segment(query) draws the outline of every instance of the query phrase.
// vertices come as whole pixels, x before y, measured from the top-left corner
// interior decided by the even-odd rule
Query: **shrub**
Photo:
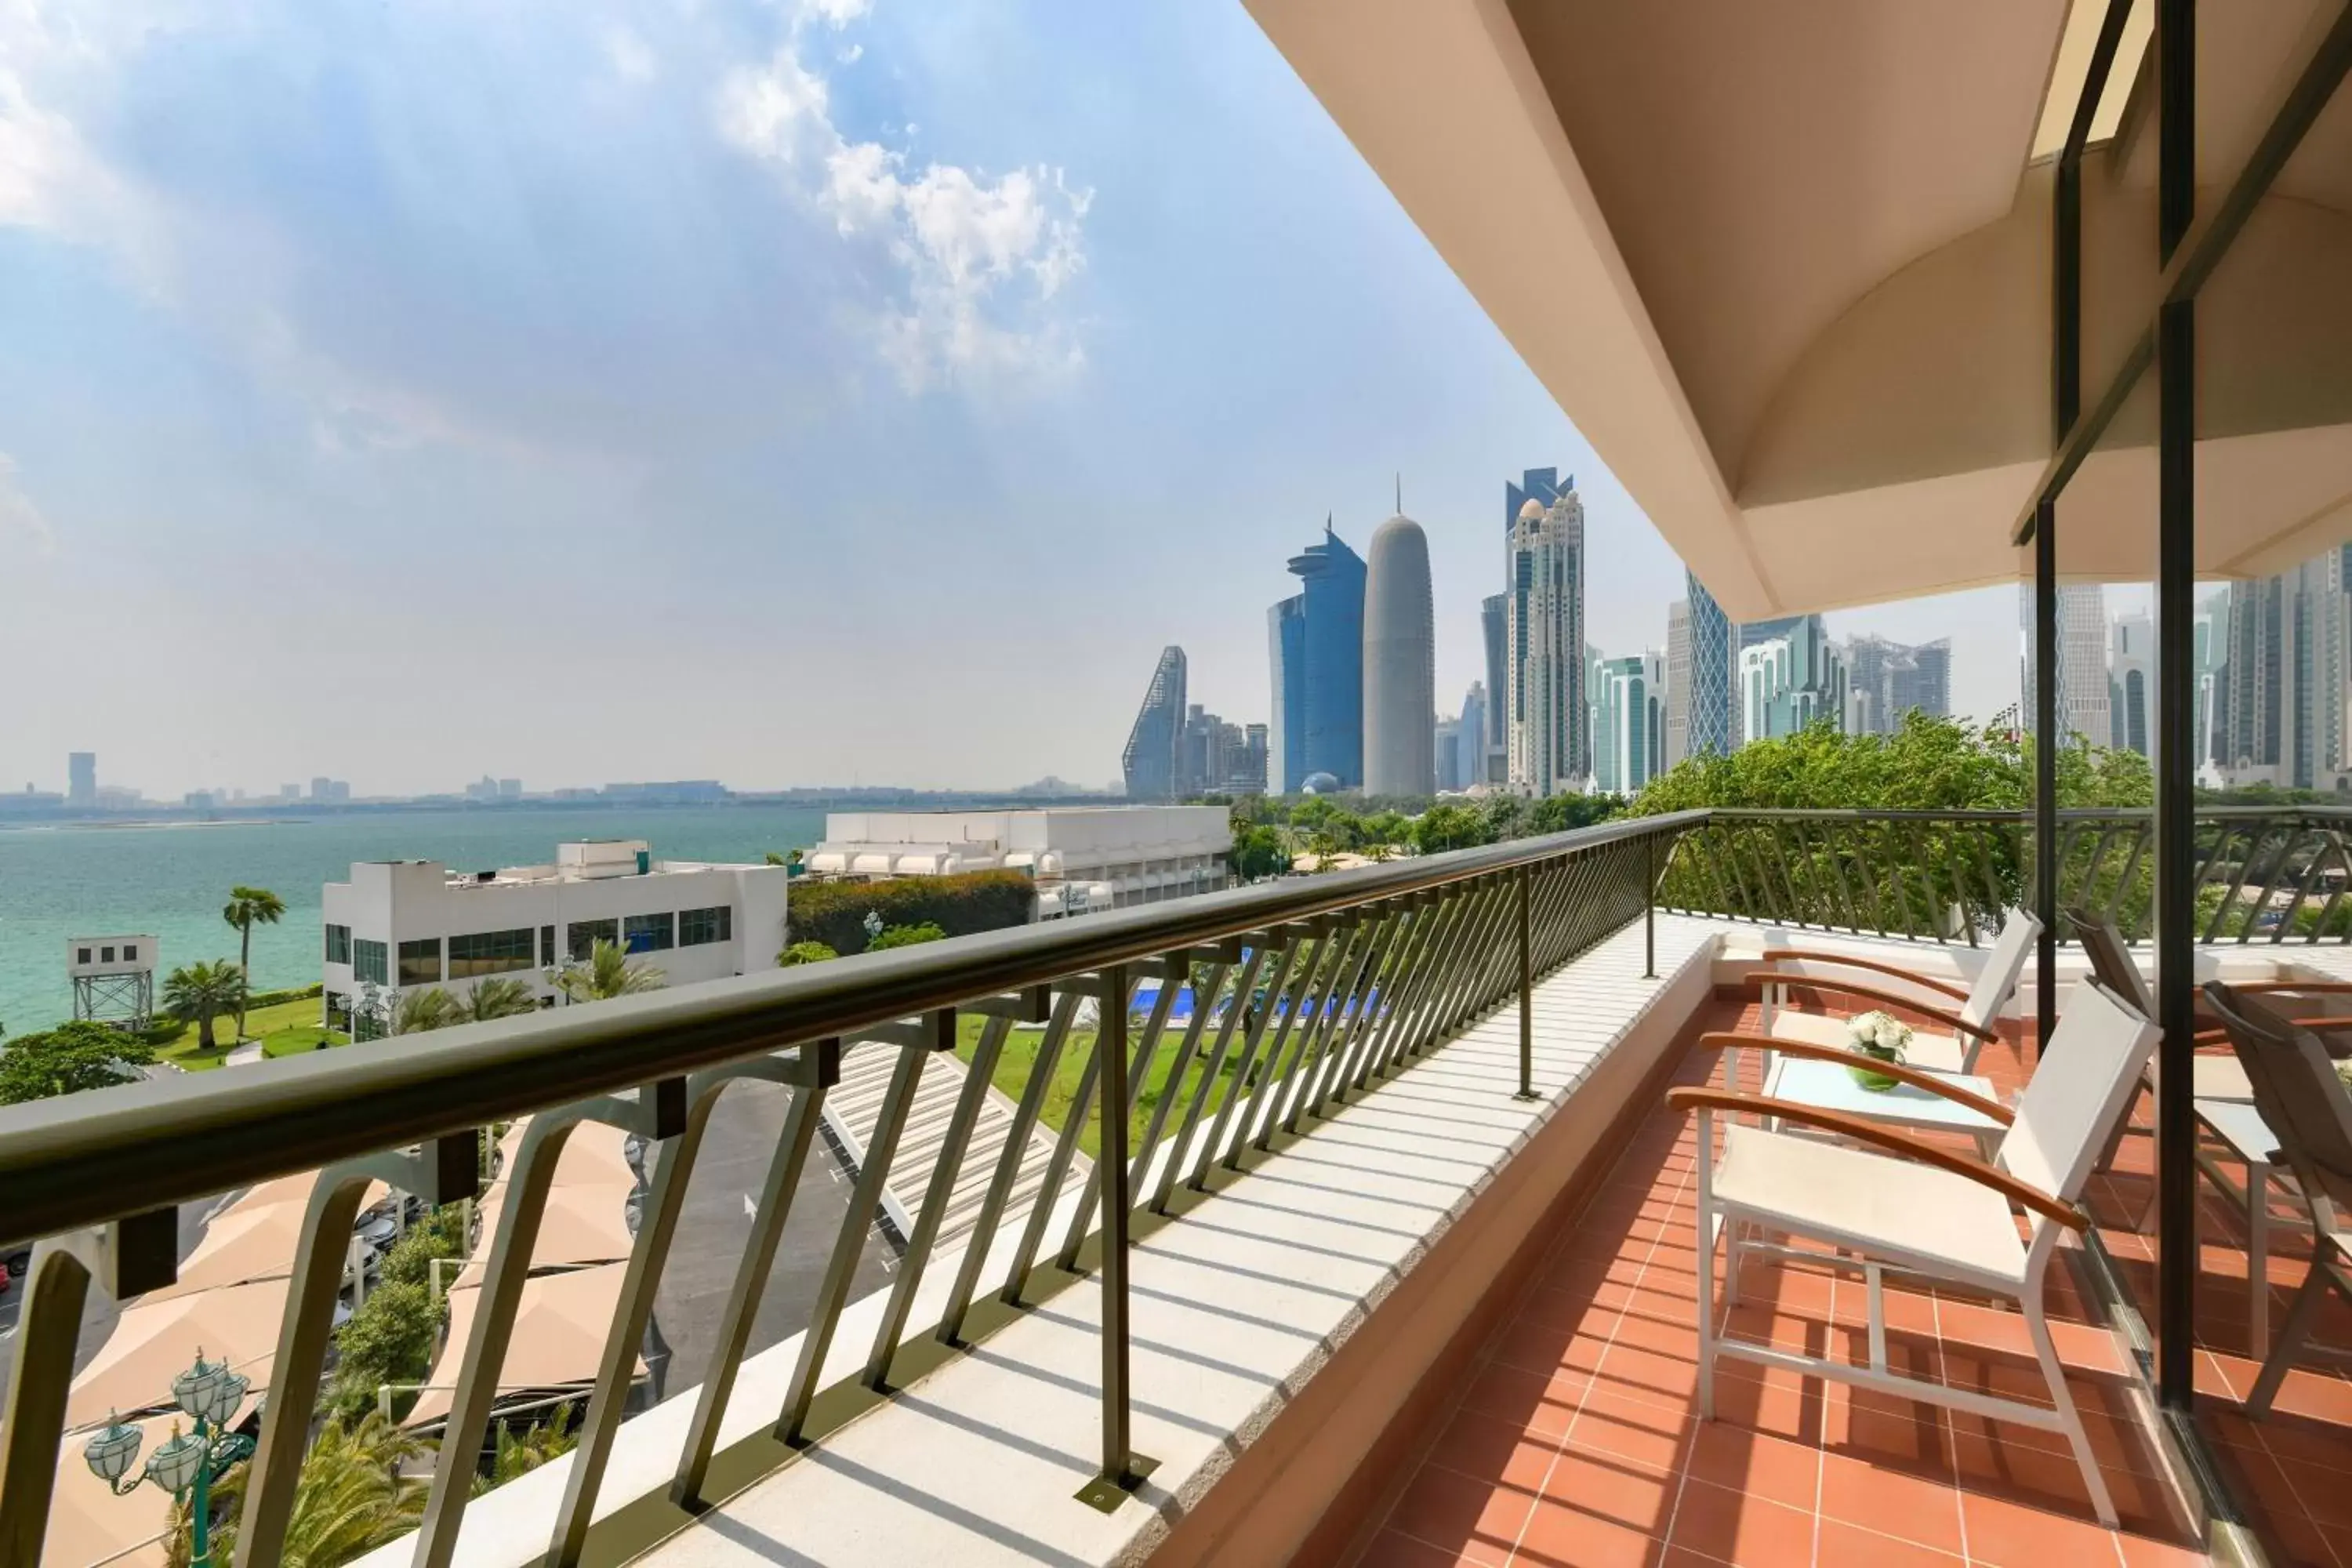
[[[1029,877],[1018,871],[996,870],[932,878],[907,878],[867,883],[844,881],[813,882],[804,878],[794,884],[788,907],[788,933],[795,942],[818,942],[843,954],[863,952],[870,945],[865,920],[872,912],[884,928],[936,925],[945,936],[958,936],[1025,924],[1034,917],[1035,888]]]
[[[937,922],[927,921],[918,924],[886,928],[869,942],[867,952],[882,951],[944,940],[947,933]]]
[[[777,963],[779,967],[792,967],[831,960],[840,956],[834,948],[822,942],[803,941],[793,943],[779,953]]]

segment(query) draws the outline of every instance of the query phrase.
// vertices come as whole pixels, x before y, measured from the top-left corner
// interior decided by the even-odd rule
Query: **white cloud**
[[[16,461],[7,454],[0,452],[0,559],[23,555],[44,559],[55,552],[55,537],[49,523],[18,485]]]
[[[871,10],[872,0],[801,0],[796,19],[820,21],[837,30],[862,17]]]
[[[1018,168],[993,177],[956,163],[929,163],[910,175],[907,153],[873,141],[850,141],[832,118],[829,89],[788,40],[762,68],[739,68],[721,80],[714,105],[720,137],[740,150],[778,166],[793,195],[830,221],[844,237],[877,237],[899,272],[900,292],[877,321],[880,352],[911,390],[961,377],[1066,369],[1083,359],[1071,332],[1045,309],[1085,265],[1082,226],[1093,193],[1071,188],[1060,168]],[[863,0],[806,0],[800,15],[841,25],[866,9]]]
[[[641,36],[625,24],[613,23],[604,29],[601,41],[607,62],[614,76],[623,81],[639,83],[650,80],[658,73],[658,59]]]

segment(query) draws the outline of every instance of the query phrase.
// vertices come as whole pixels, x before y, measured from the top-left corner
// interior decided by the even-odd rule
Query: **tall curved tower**
[[[1434,730],[1433,611],[1427,541],[1421,525],[1400,514],[1380,526],[1370,542],[1364,620],[1364,793],[1368,795],[1427,796],[1435,793]]]

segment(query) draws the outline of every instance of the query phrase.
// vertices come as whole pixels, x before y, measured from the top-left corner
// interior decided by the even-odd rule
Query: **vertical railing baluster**
[[[93,1277],[82,1258],[51,1241],[36,1246],[27,1280],[23,1284],[4,1426],[0,1424],[0,1561],[14,1568],[29,1568],[41,1562],[74,1370],[76,1346]]]
[[[677,1085],[688,1096],[686,1121],[674,1135],[657,1139],[652,1145],[658,1164],[641,1214],[583,1421],[577,1437],[547,1557],[551,1568],[574,1568],[584,1552],[592,1517],[654,1305],[654,1298],[675,1236],[687,1187],[723,1081]]]
[[[1114,1113],[1131,1120],[1179,989],[1178,977],[1187,966],[1181,956],[1158,959],[1150,966],[1159,973],[1160,985],[1145,1027],[1137,1038],[1131,1065],[1122,1058],[1108,1058],[1119,1061],[1118,1094],[1113,1095],[1107,1086],[1101,1092],[1101,1115],[1106,1124]],[[1058,1267],[1072,1270],[1093,1217],[1100,1184],[1089,1184],[1081,1188],[1057,1258]]]
[[[915,1295],[925,1272],[970,1147],[980,1113],[990,1093],[994,1068],[1013,1020],[1008,1012],[998,1011],[986,1017],[950,1118],[871,1347],[864,1376],[866,1386],[887,1393],[890,1365],[899,1347]]]
[[[1335,1094],[1344,1099],[1345,1076],[1362,1035],[1368,1032],[1364,1016],[1382,981],[1382,968],[1398,950],[1402,919],[1392,901],[1383,900],[1367,908],[1365,952],[1341,998],[1341,1008],[1304,1089],[1293,1107],[1289,1125],[1294,1131],[1303,1115],[1322,1116],[1334,1102]]]
[[[979,1278],[1010,1203],[1040,1118],[1044,1100],[1055,1076],[1067,1036],[1082,997],[1076,986],[1063,989],[1054,1000],[1050,1018],[975,1223],[966,1240],[964,1254],[942,1311],[936,1336],[943,1344],[959,1345],[965,1318],[978,1289]]]
[[[1192,986],[1193,1003],[1192,1016],[1172,1059],[1137,1153],[1131,1185],[1138,1192],[1155,1190],[1164,1194],[1169,1184],[1165,1179],[1154,1184],[1150,1181],[1150,1165],[1172,1109],[1181,1097],[1184,1080],[1192,1065],[1217,994],[1238,953],[1234,946],[1211,950],[1202,961],[1209,964],[1207,984]],[[1170,1149],[1164,1170],[1171,1173],[1182,1158],[1181,1136]]]
[[[1125,1011],[1129,1005],[1127,972],[1121,969],[1118,990],[1112,991],[1098,975],[1089,986],[1097,1003],[1097,1018],[1094,1047],[1084,1065],[1038,1191],[1030,1208],[1006,1278],[998,1294],[1006,1305],[1019,1306],[1065,1180],[1072,1164],[1088,1112],[1092,1109],[1098,1084],[1103,1080],[1105,1023],[1114,1008],[1119,1011],[1123,1037]],[[1111,1069],[1114,1082],[1123,1069],[1124,1063]]]
[[[1268,1027],[1272,1026],[1288,980],[1303,946],[1309,945],[1300,928],[1283,925],[1269,934],[1269,942],[1280,947],[1275,973],[1265,988],[1264,1005],[1255,1008],[1246,1026],[1243,1047],[1235,1060],[1234,1079],[1221,1102],[1210,1134],[1195,1156],[1196,1163],[1187,1184],[1192,1191],[1204,1191],[1209,1170],[1221,1158],[1231,1168],[1237,1169],[1239,1145],[1247,1136],[1246,1121],[1241,1121],[1229,1141],[1228,1131],[1236,1127],[1236,1117],[1249,1097],[1249,1076],[1257,1063],[1257,1051]],[[1237,995],[1236,1005],[1244,1005]]]
[[[1446,903],[1437,892],[1411,895],[1406,900],[1412,921],[1405,951],[1400,958],[1394,981],[1385,988],[1352,1083],[1359,1092],[1389,1071],[1399,1037],[1426,988],[1433,957],[1448,924]]]
[[[1370,910],[1360,911],[1360,924],[1323,1004],[1313,1037],[1302,1047],[1296,1086],[1286,1096],[1281,1125],[1286,1131],[1297,1133],[1302,1118],[1318,1095],[1318,1086],[1338,1049],[1380,943],[1383,917]]]
[[[925,1016],[926,1045],[902,1043],[894,1037],[887,1046],[898,1055],[813,1307],[811,1317],[773,1432],[777,1440],[790,1446],[801,1446],[826,1360],[864,1249],[866,1235],[880,1213],[889,1169],[917,1094],[927,1058],[935,1049],[952,1049],[955,1038],[955,1011],[946,1008]]]
[[[1101,1290],[1102,1462],[1100,1473],[1076,1494],[1080,1500],[1105,1512],[1114,1511],[1141,1478],[1157,1464],[1133,1453],[1131,1440],[1129,1233],[1131,1218],[1127,1121],[1120,1094],[1107,1088],[1096,1184],[1104,1222],[1099,1282]],[[1106,994],[1122,999],[1117,1012],[1103,1015],[1096,1060],[1111,1064],[1114,1079],[1125,1071],[1127,969],[1114,965],[1105,972]]]
[[[840,1081],[841,1041],[831,1036],[800,1046],[799,1074],[782,1133],[762,1179],[750,1237],[736,1271],[722,1313],[708,1373],[699,1390],[670,1489],[671,1500],[682,1506],[698,1507],[719,1429],[750,1342],[756,1316],[821,1118],[825,1094]]]
[[[1239,1170],[1243,1151],[1259,1139],[1258,1131],[1283,1074],[1286,1047],[1304,1011],[1318,1004],[1326,973],[1334,966],[1345,933],[1325,917],[1318,917],[1307,926],[1313,936],[1308,960],[1276,1027],[1265,1056],[1260,1079],[1244,1110],[1234,1143],[1224,1161],[1229,1169]]]
[[[1195,1139],[1207,1105],[1214,1093],[1236,1030],[1240,1026],[1267,950],[1264,941],[1252,941],[1234,983],[1232,999],[1218,1024],[1216,1037],[1204,1064],[1149,1205],[1154,1214],[1164,1215],[1181,1167],[1192,1161]],[[1204,1172],[1208,1163],[1206,1143],[1202,1144],[1197,1164]]]

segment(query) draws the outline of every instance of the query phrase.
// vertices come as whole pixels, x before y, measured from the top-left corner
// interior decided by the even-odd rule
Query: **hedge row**
[[[869,940],[865,922],[869,912],[878,915],[884,928],[935,923],[950,937],[1025,924],[1034,918],[1036,888],[1029,877],[1018,871],[992,870],[939,877],[904,878],[875,882],[794,880],[788,897],[789,942],[819,941],[845,955],[864,951]]]

